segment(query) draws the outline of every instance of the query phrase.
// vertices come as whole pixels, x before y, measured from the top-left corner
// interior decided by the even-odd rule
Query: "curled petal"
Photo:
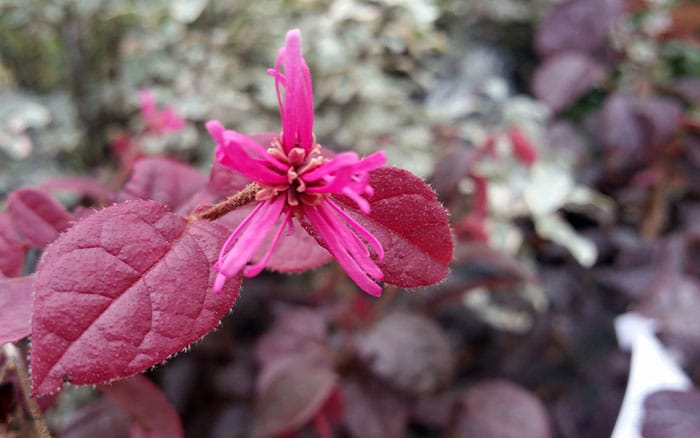
[[[241,224],[245,229],[239,226],[226,243],[223,248],[232,247],[220,257],[216,267],[219,272],[214,288],[215,292],[220,291],[226,278],[237,275],[253,256],[262,244],[269,231],[276,223],[285,206],[285,196],[280,196],[272,200],[264,201],[244,220],[245,224]],[[231,246],[232,241],[237,238],[236,242]]]
[[[318,207],[305,208],[305,216],[318,232],[326,244],[329,251],[333,255],[349,276],[361,289],[373,296],[381,296],[381,287],[374,280],[380,281],[383,276],[382,272],[371,259],[368,251],[359,247],[361,243],[357,237],[347,227],[339,217],[332,213],[327,211],[327,207],[322,204]]]
[[[301,44],[300,33],[297,28],[287,33],[285,46],[281,49],[277,59],[273,74],[275,81],[280,108],[282,123],[282,140],[283,148],[287,152],[294,147],[301,147],[308,151],[314,146],[313,131],[314,116],[313,111],[313,93],[309,68],[301,54]],[[284,87],[284,97],[282,98],[280,87]],[[280,72],[284,67],[284,75]]]

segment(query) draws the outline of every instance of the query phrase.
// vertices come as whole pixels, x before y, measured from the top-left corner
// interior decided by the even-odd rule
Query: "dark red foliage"
[[[598,82],[604,78],[605,70],[595,59],[585,53],[571,52],[563,52],[547,59],[537,70],[534,75],[532,88],[535,96],[550,107],[555,112],[561,111],[584,95]]]
[[[408,392],[420,394],[433,392],[447,384],[451,380],[455,365],[452,348],[444,332],[430,319],[407,313],[392,313],[384,318],[357,339],[359,354],[377,376],[389,382],[396,387]]]
[[[55,240],[59,234],[70,226],[72,219],[70,213],[59,203],[44,192],[33,188],[21,188],[10,193],[7,200],[8,211],[13,224],[19,233],[32,245],[42,248]]]
[[[374,195],[369,198],[371,211],[368,216],[362,215],[352,201],[344,197],[336,197],[337,201],[344,206],[345,210],[368,230],[381,242],[385,252],[385,260],[379,265],[384,274],[384,282],[401,287],[411,288],[435,284],[445,278],[449,270],[448,265],[453,259],[453,244],[446,211],[438,201],[432,189],[419,178],[404,170],[386,167],[370,172],[370,183],[374,190]]]
[[[0,345],[7,342],[14,342],[27,336],[31,333],[32,306],[32,288],[34,275],[15,278],[4,278],[0,277],[0,309],[2,309],[2,318],[0,318]]]
[[[344,384],[342,388],[345,401],[345,412],[343,424],[353,438],[401,438],[405,436],[408,417],[408,410],[403,401],[398,397],[379,385],[375,386],[363,385],[354,381],[349,381]]]
[[[15,231],[12,223],[8,214],[0,213],[0,274],[9,277],[13,277],[19,275],[24,264],[25,248]]]
[[[300,308],[291,310],[283,314],[266,334],[260,338],[256,346],[255,355],[258,362],[264,366],[288,356],[320,349],[324,347],[327,341],[327,322],[321,314],[311,309]]]
[[[46,249],[38,268],[35,286],[31,364],[35,395],[56,391],[66,379],[76,383],[96,383],[137,373],[161,362],[212,330],[231,307],[238,294],[240,280],[229,281],[223,295],[212,294],[211,287],[215,275],[213,263],[228,232],[222,227],[206,221],[187,222],[184,218],[168,213],[166,207],[153,201],[133,201],[116,205],[98,212],[77,224]]]
[[[484,381],[464,392],[460,399],[459,408],[454,417],[455,422],[450,436],[455,437],[514,438],[548,438],[552,436],[547,411],[540,401],[526,389],[507,381],[497,380],[493,381]]]
[[[556,4],[550,13],[540,25],[537,30],[535,37],[535,44],[538,54],[542,57],[548,57],[561,52],[580,52],[593,54],[603,48],[607,40],[610,30],[622,11],[623,0],[568,0]]]
[[[648,396],[644,402],[644,408],[645,414],[642,429],[642,437],[647,438],[670,438],[694,436],[700,429],[700,418],[698,414],[700,410],[700,391],[695,390],[686,392],[665,390],[656,392]]]
[[[182,438],[184,434],[178,413],[157,386],[147,378],[140,374],[108,384],[100,385],[99,389],[123,411],[131,419],[130,436],[146,436],[150,438]]]
[[[171,211],[175,211],[189,200],[193,195],[201,190],[206,185],[206,178],[196,169],[189,165],[166,157],[151,156],[140,159],[134,163],[130,176],[117,198],[120,201],[135,199],[149,199],[162,203],[169,207]]]
[[[293,433],[312,420],[315,416],[321,413],[327,402],[335,402],[332,398],[336,389],[338,376],[328,365],[324,358],[311,354],[296,354],[270,363],[262,369],[257,382],[259,396],[256,401],[256,414],[253,428],[252,437],[272,437]]]

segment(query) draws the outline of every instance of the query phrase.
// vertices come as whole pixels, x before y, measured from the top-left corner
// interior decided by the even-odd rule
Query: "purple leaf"
[[[480,383],[465,392],[461,398],[461,411],[455,416],[456,420],[451,436],[502,438],[547,438],[552,436],[549,420],[545,407],[532,393],[521,387],[512,383],[505,381],[494,380]]]
[[[110,400],[106,398],[102,398],[80,408],[72,414],[70,418],[63,421],[63,423],[58,429],[57,436],[75,438],[92,438],[97,437],[110,438],[125,437],[142,438],[138,435],[130,435],[130,430],[131,422],[127,415],[117,406]]]
[[[695,436],[700,429],[700,418],[698,414],[700,410],[700,391],[695,390],[686,392],[665,390],[656,392],[648,396],[644,403],[645,413],[642,428],[642,435],[646,438],[670,438]]]
[[[406,436],[406,428],[408,417],[408,413],[405,405],[400,398],[388,391],[386,387],[373,387],[363,386],[358,383],[352,382],[344,384],[342,388],[345,406],[344,424],[352,438],[400,438]]]
[[[405,313],[393,313],[381,320],[365,334],[358,337],[357,343],[360,357],[369,364],[374,373],[392,383],[398,388],[414,393],[424,393],[431,392],[443,386],[450,381],[455,367],[455,358],[450,344],[444,332],[431,320],[421,316]]]
[[[676,101],[668,98],[654,97],[641,100],[637,113],[647,138],[650,145],[657,147],[664,145],[678,128],[683,114],[683,107]]]
[[[210,173],[209,180],[207,187],[207,191],[214,194],[220,199],[222,199],[232,195],[244,189],[251,181],[244,176],[215,161],[212,165]]]
[[[32,287],[34,275],[15,278],[0,278],[0,309],[2,309],[0,316],[0,345],[9,342],[14,342],[28,336],[31,332],[32,306]]]
[[[11,222],[9,215],[5,213],[0,213],[0,274],[9,277],[14,277],[20,274],[23,268],[26,249],[24,245],[20,242]]]
[[[472,152],[469,148],[459,145],[450,151],[436,163],[434,172],[430,182],[433,187],[443,200],[449,199],[458,195],[458,187],[461,180],[464,179],[473,163]]]
[[[16,229],[32,244],[42,248],[55,240],[59,234],[70,226],[72,219],[70,213],[59,203],[44,192],[33,188],[21,188],[10,193],[7,200],[7,206],[10,217]]]
[[[605,76],[605,69],[592,58],[586,54],[574,52],[564,52],[546,60],[535,72],[533,80],[533,91],[536,97],[547,105],[555,112],[561,111],[584,95],[599,81]]]
[[[570,51],[592,54],[605,45],[608,34],[612,26],[622,11],[622,3],[618,0],[568,0],[555,5],[549,15],[540,25],[535,37],[536,50],[541,57],[548,57],[561,52]]]
[[[636,308],[639,312],[656,320],[663,331],[677,338],[691,341],[700,345],[700,320],[698,316],[700,312],[700,280],[674,273],[664,273],[655,280],[649,287],[644,301]]]
[[[137,199],[149,199],[157,201],[168,206],[172,211],[176,211],[180,206],[184,204],[196,193],[206,186],[206,178],[198,170],[187,164],[163,157],[153,156],[139,159],[134,165],[129,179],[118,196],[118,201]]]
[[[636,115],[635,97],[620,93],[613,93],[606,99],[600,116],[599,137],[607,152],[607,157],[609,164],[616,168],[631,160],[635,162],[645,158],[647,154],[644,133],[641,125]]]
[[[293,432],[312,420],[316,414],[320,413],[325,405],[330,399],[336,389],[337,377],[335,373],[316,356],[305,354],[297,354],[271,363],[262,370],[258,380],[258,397],[256,405],[256,414],[253,428],[252,437],[271,437]]]
[[[691,104],[700,101],[700,78],[694,77],[686,77],[680,78],[674,80],[671,87],[674,93],[678,95]]]
[[[409,288],[432,285],[444,279],[449,271],[448,265],[453,259],[453,244],[446,210],[437,200],[434,191],[419,178],[402,169],[386,167],[370,172],[370,182],[375,194],[368,199],[372,211],[368,216],[361,213],[354,202],[341,196],[335,198],[353,218],[359,222],[379,240],[385,251],[384,261],[379,265],[384,274],[384,282],[401,287]]]
[[[264,366],[287,356],[307,351],[325,345],[327,333],[326,321],[319,312],[304,308],[299,308],[287,312],[278,319],[270,330],[258,341],[255,351],[255,355],[259,363]]]
[[[99,386],[100,390],[110,399],[118,405],[121,410],[128,414],[132,422],[131,431],[131,436],[142,436],[152,438],[174,438],[183,437],[184,433],[179,416],[172,405],[158,387],[151,381],[142,375],[136,375],[129,378]]]
[[[223,293],[218,295],[211,292],[215,274],[213,265],[227,233],[224,227],[205,221],[187,222],[184,218],[167,212],[166,207],[155,202],[138,200],[119,204],[99,211],[78,223],[47,248],[39,264],[35,286],[31,367],[35,395],[56,391],[65,379],[77,384],[97,383],[134,374],[161,362],[212,330],[237,298],[240,280],[229,281]]]

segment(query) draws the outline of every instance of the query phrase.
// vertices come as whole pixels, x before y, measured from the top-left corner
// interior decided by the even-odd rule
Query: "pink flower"
[[[217,144],[216,157],[220,163],[252,180],[263,188],[256,195],[257,205],[233,232],[222,248],[216,266],[218,273],[214,288],[217,292],[221,290],[226,279],[242,272],[249,277],[259,274],[264,268],[286,228],[292,229],[292,218],[303,219],[315,229],[327,248],[355,283],[364,291],[374,296],[381,295],[381,287],[376,283],[383,279],[383,273],[373,259],[372,254],[381,262],[384,256],[382,245],[372,234],[345,212],[333,199],[333,195],[342,195],[351,199],[363,213],[368,214],[371,208],[364,196],[371,196],[373,192],[369,184],[369,172],[384,165],[386,158],[382,151],[361,159],[353,152],[340,153],[331,158],[324,157],[313,133],[314,118],[312,85],[308,66],[302,56],[299,29],[287,32],[286,45],[280,49],[274,68],[267,71],[274,77],[280,109],[282,132],[267,145],[260,145],[252,138],[232,130],[227,130],[217,121],[209,121],[206,126]],[[271,231],[276,228],[271,244],[260,261],[253,265],[248,265]]]
[[[175,132],[180,130],[184,127],[185,121],[175,113],[174,107],[164,107],[161,109],[156,108],[155,96],[151,90],[142,90],[139,95],[140,99],[140,111],[148,132],[155,134],[163,134],[169,131]]]

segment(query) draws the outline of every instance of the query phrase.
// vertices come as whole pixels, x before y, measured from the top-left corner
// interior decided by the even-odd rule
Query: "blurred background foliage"
[[[152,87],[161,101],[172,105],[193,124],[187,135],[170,138],[168,144],[150,144],[153,152],[169,151],[196,161],[209,162],[212,143],[200,134],[203,120],[218,118],[229,127],[245,132],[277,130],[278,123],[274,88],[265,71],[270,65],[287,29],[298,26],[303,31],[305,55],[312,67],[318,116],[315,132],[322,144],[368,151],[387,147],[392,162],[427,177],[441,145],[433,129],[479,109],[479,98],[475,96],[491,79],[526,72],[533,64],[528,36],[546,1],[484,0],[470,1],[396,0],[380,2],[354,0],[324,1],[246,1],[188,0],[139,2],[119,0],[42,1],[4,0],[0,3],[0,146],[11,161],[28,158],[30,149],[47,159],[39,161],[44,172],[56,167],[50,163],[55,156],[62,168],[74,171],[110,160],[108,145],[116,130],[128,129],[137,106],[137,90]],[[522,86],[522,77],[504,83],[507,88]],[[0,188],[4,193],[18,181],[1,181]]]

